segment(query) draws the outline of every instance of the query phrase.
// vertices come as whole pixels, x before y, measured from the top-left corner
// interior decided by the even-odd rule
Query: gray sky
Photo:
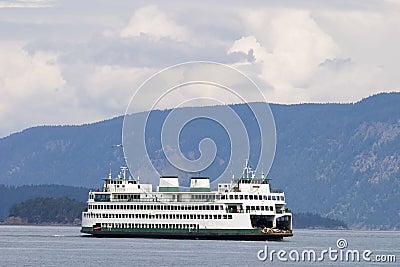
[[[120,1],[32,0],[10,1],[0,0],[0,137],[32,126],[50,124],[77,124],[101,120],[123,114],[131,97],[141,83],[158,71],[171,65],[194,60],[216,61],[234,66],[256,81],[269,101],[275,103],[335,102],[353,102],[379,92],[399,91],[400,33],[400,0],[385,0],[279,1],[203,1],[196,3],[185,1]]]

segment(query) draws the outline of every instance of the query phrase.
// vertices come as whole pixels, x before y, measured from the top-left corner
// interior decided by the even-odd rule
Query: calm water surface
[[[221,241],[183,240],[108,238],[98,238],[82,237],[78,227],[31,226],[0,226],[0,266],[142,266],[289,266],[321,266],[400,266],[400,232],[359,231],[349,230],[296,230],[293,237],[280,242]],[[357,250],[361,253],[365,250],[371,250],[372,254],[370,258],[374,260],[376,255],[396,255],[396,262],[357,262],[333,261],[326,255],[324,261],[314,262],[304,261],[296,262],[288,257],[289,252],[296,249],[300,254],[305,250],[314,250],[319,257],[321,250],[338,249],[337,240],[341,238],[346,240],[348,246],[341,250]],[[275,254],[272,262],[269,257],[264,261],[260,261],[257,256],[258,251],[265,249],[266,245],[269,252],[283,250],[287,252],[286,256],[287,262],[280,261]]]

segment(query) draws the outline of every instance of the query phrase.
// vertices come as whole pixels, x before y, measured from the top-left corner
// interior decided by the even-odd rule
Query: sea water
[[[81,235],[78,227],[38,226],[0,226],[0,266],[148,266],[296,266],[396,266],[400,265],[400,232],[392,231],[325,230],[294,230],[294,236],[283,241],[226,241],[204,240],[178,240],[127,238],[94,238]],[[360,259],[355,258],[357,250]],[[369,255],[365,259],[365,250]],[[315,252],[315,257],[311,254]]]

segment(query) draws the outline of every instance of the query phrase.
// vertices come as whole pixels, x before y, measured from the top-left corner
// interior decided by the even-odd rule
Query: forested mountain
[[[65,198],[38,198],[32,199],[16,204],[11,207],[9,216],[13,218],[18,218],[22,219],[24,223],[33,224],[55,223],[58,224],[77,224],[80,220],[82,215],[82,211],[86,208],[86,203],[78,201],[77,200],[64,197]]]
[[[293,216],[293,228],[296,229],[314,228],[331,229],[346,229],[348,228],[346,224],[342,221],[341,220],[333,219],[327,217],[323,217],[317,214],[309,213],[311,212],[308,212],[304,213],[294,213]]]
[[[400,229],[400,93],[387,93],[370,97],[353,104],[323,104],[271,105],[277,129],[277,147],[275,161],[268,176],[272,178],[272,186],[285,190],[289,208],[298,212],[314,212],[322,215],[344,220],[350,227],[388,229]],[[113,146],[121,143],[122,116],[113,119],[93,124],[78,126],[47,126],[31,128],[0,139],[0,184],[13,185],[42,184],[54,184],[80,186],[94,188],[102,186],[99,178],[108,175],[110,164],[113,174],[123,162],[122,149]],[[204,132],[216,137],[214,141],[221,152],[218,157],[229,156],[229,146],[217,128],[207,127],[207,131],[187,131],[182,137],[182,149],[184,153],[192,152],[198,156],[198,143],[192,141],[204,137]],[[149,140],[157,139],[158,130],[157,126],[171,111],[165,110],[154,112],[157,119],[150,127],[154,127],[153,136],[148,136]],[[239,113],[244,112],[241,104],[232,106]],[[212,177],[217,170],[211,170],[204,174]],[[218,107],[203,107],[207,109],[218,111]],[[257,133],[250,132],[250,139],[255,138]],[[159,166],[163,167],[163,161],[159,158]],[[156,141],[154,148],[159,145]]]
[[[0,185],[0,221],[4,220],[5,218],[9,216],[9,210],[12,205],[28,200],[38,198],[61,198],[66,197],[82,202],[87,202],[88,193],[89,189],[81,187],[77,187],[61,185],[35,185],[13,186],[8,186]]]

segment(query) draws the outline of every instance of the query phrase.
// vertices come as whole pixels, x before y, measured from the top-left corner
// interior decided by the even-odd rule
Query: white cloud
[[[163,37],[167,37],[173,39],[181,41],[187,39],[187,31],[184,26],[179,25],[164,12],[154,5],[150,5],[141,8],[137,10],[126,27],[121,30],[120,35],[123,37],[137,37],[143,35],[147,35],[156,40],[158,40]]]
[[[400,2],[392,0],[382,1],[369,0],[361,1],[277,1],[258,2],[251,5],[233,1],[228,5],[208,1],[200,3],[153,1],[150,6],[147,1],[123,1],[117,5],[107,2],[92,4],[76,0],[40,1],[0,1],[0,6],[52,6],[38,9],[0,8],[0,48],[2,52],[0,63],[0,136],[35,125],[48,124],[83,123],[122,114],[133,92],[148,77],[162,68],[186,61],[201,60],[222,62],[235,66],[257,81],[269,101],[280,103],[319,102],[352,102],[377,92],[399,90],[398,62],[400,62]],[[218,96],[218,92],[208,89],[202,92],[209,97]],[[157,91],[148,91],[148,96],[152,98]]]
[[[91,101],[95,101],[99,104],[102,103],[108,109],[114,110],[114,112],[119,111],[123,113],[129,103],[130,98],[145,79],[155,71],[154,69],[140,68],[130,68],[118,66],[106,65],[101,66],[96,66],[93,72],[89,76],[85,87],[87,88],[87,94]],[[93,108],[96,108],[96,104]]]
[[[107,65],[96,66],[80,62],[66,65],[59,62],[59,56],[53,52],[38,52],[31,54],[27,53],[20,45],[12,44],[0,44],[0,50],[9,52],[3,55],[0,64],[0,86],[1,90],[0,107],[0,137],[31,126],[47,124],[74,124],[101,120],[109,117],[123,114],[129,102],[130,97],[145,78],[155,71],[154,69],[142,68],[135,68]]]
[[[14,0],[10,1],[0,1],[0,8],[40,8],[51,7],[53,3],[53,1],[51,0]]]
[[[285,103],[314,102],[352,102],[375,93],[383,91],[399,90],[398,81],[395,75],[400,56],[395,47],[400,47],[400,14],[398,9],[373,8],[355,10],[354,8],[348,10],[340,9],[321,9],[303,8],[291,9],[279,7],[253,10],[249,9],[245,12],[240,13],[245,25],[245,36],[234,41],[227,53],[243,51],[243,53],[254,52],[255,62],[242,62],[238,64],[238,68],[249,69],[264,83],[271,86],[274,90],[266,90],[265,93],[272,102]],[[344,68],[328,68],[323,63],[329,61],[339,61],[344,58],[351,62]]]
[[[249,50],[253,50],[255,60],[254,64],[258,65],[260,78],[273,87],[273,91],[266,92],[270,100],[280,102],[291,102],[306,97],[304,86],[313,75],[320,64],[329,58],[334,58],[337,54],[339,50],[333,39],[317,25],[315,21],[311,16],[309,11],[288,9],[276,9],[254,10],[245,11],[242,16],[246,27],[246,33],[253,34],[235,41],[228,52],[241,51],[247,54]]]
[[[55,104],[61,99],[68,101],[69,95],[64,93],[65,83],[61,75],[60,69],[56,63],[57,55],[53,53],[44,52],[40,52],[33,54],[28,54],[19,44],[11,43],[4,43],[0,45],[0,50],[8,52],[2,54],[2,59],[0,63],[1,106],[0,120],[2,126],[0,130],[0,135],[4,135],[11,129],[15,130],[20,128],[26,121],[30,121],[35,124],[40,124],[47,113],[52,114],[51,108],[56,108]]]

